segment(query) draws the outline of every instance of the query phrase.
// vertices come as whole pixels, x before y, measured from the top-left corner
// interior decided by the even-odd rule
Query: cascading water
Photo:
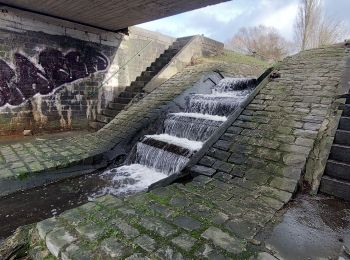
[[[170,175],[180,172],[188,162],[190,157],[201,148],[203,144],[239,105],[249,94],[255,86],[255,79],[247,78],[224,78],[216,85],[211,89],[211,93],[207,94],[189,94],[186,104],[185,112],[169,113],[164,121],[159,134],[151,135],[147,135],[139,142],[135,146],[132,153],[125,165],[117,168],[111,169],[102,174],[102,178],[108,181],[109,185],[101,190],[96,196],[109,193],[114,195],[127,194],[147,189],[153,183],[165,178]]]

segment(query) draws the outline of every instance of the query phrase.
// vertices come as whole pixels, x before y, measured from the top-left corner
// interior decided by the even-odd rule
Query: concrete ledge
[[[198,35],[196,36],[186,37],[180,38],[177,40],[189,41],[175,56],[170,63],[165,66],[144,88],[145,92],[149,93],[150,92],[172,77],[172,76],[181,71],[188,65],[196,58],[201,57],[207,54],[218,54],[223,51],[224,45],[221,43]]]

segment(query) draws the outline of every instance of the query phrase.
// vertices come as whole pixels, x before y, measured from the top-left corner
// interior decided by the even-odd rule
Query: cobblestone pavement
[[[34,260],[50,256],[66,259],[191,259],[197,258],[220,259],[244,259],[255,258],[259,251],[264,250],[254,237],[290,199],[295,191],[309,153],[322,132],[322,125],[327,117],[333,110],[331,105],[338,89],[344,65],[344,57],[348,54],[343,47],[334,46],[326,48],[311,50],[286,59],[279,67],[281,77],[273,80],[266,85],[238,118],[192,169],[192,173],[199,175],[187,183],[179,183],[122,199],[108,195],[66,212],[55,218],[45,220],[35,225],[30,231],[30,255]],[[258,259],[275,259],[266,252],[259,254]]]
[[[178,95],[193,84],[198,81],[203,74],[214,69],[218,69],[222,70],[230,75],[244,75],[255,76],[262,72],[262,68],[244,65],[217,63],[207,63],[187,67],[184,71],[179,73],[162,85],[159,89],[154,91],[137,103],[117,115],[115,119],[98,132],[70,138],[62,139],[22,142],[15,144],[0,146],[0,180],[11,179],[25,178],[37,173],[49,170],[63,168],[80,163],[84,163],[89,164],[93,158],[111,149],[127,138],[132,136],[143,127],[143,123],[149,121],[153,118],[157,117],[157,113],[161,106],[172,100]]]

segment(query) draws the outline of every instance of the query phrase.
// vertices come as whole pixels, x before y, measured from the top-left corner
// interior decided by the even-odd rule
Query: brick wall
[[[36,16],[28,16],[13,11],[3,10],[0,17],[0,135],[5,135],[21,133],[25,129],[31,129],[35,132],[87,128],[89,120],[95,118],[96,112],[132,81],[162,53],[175,39],[137,28],[131,28],[128,36],[120,34],[93,30],[89,31],[85,28],[77,28],[74,24],[54,22],[47,22]],[[147,47],[130,61],[132,57],[147,45]]]

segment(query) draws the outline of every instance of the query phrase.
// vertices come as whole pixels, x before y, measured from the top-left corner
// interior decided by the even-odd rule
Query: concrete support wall
[[[29,15],[12,10],[2,10],[0,17],[0,135],[5,135],[21,133],[25,129],[30,129],[36,132],[45,131],[75,129],[83,129],[87,127],[89,121],[95,117],[98,110],[121,91],[173,43],[174,38],[132,27],[128,36],[120,34],[94,30],[65,22],[44,20],[39,16]],[[141,50],[140,54],[136,55]]]
[[[172,60],[172,61],[159,72],[145,87],[145,92],[150,92],[179,72],[194,61],[199,57],[206,56],[211,56],[218,55],[222,53],[224,49],[224,44],[208,38],[197,35],[199,36],[184,37],[177,40],[184,41],[189,41],[181,50]]]

